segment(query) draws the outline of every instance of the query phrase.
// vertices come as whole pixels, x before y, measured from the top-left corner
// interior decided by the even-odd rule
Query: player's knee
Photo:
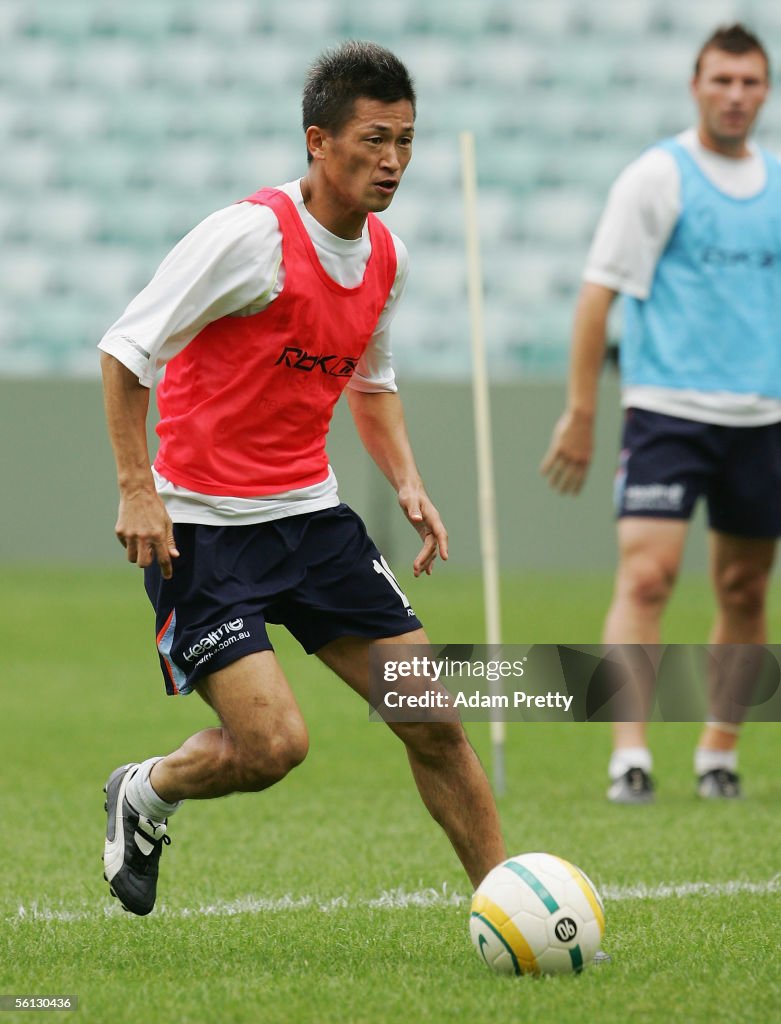
[[[461,722],[438,721],[429,723],[409,723],[400,735],[410,754],[418,760],[435,763],[456,756],[470,747]]]
[[[294,768],[303,762],[308,752],[308,736],[303,722],[296,721],[287,723],[270,735],[259,736],[244,748],[238,760],[237,771],[239,778],[239,789],[246,792],[262,790],[280,781]]]
[[[745,563],[734,563],[719,573],[716,582],[716,591],[719,604],[723,610],[748,618],[758,616],[764,613],[766,596],[769,579],[769,572]]]
[[[661,560],[645,555],[637,555],[626,560],[621,569],[619,580],[619,585],[625,597],[634,605],[651,610],[663,607],[670,598],[676,579],[676,570]]]

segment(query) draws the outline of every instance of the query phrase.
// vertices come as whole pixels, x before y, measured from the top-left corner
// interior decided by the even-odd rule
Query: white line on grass
[[[462,906],[469,902],[470,896],[450,891],[445,883],[440,889],[429,888],[412,892],[399,888],[382,891],[377,897],[369,898],[341,896],[325,899],[310,896],[294,897],[290,895],[274,898],[247,896],[229,901],[218,901],[192,908],[175,908],[161,904],[154,913],[158,916],[173,918],[226,917],[242,914],[282,913],[301,910],[316,910],[326,914],[345,909],[367,909],[390,910],[433,907]],[[652,886],[642,884],[627,886],[603,885],[599,890],[607,902],[697,897],[734,896],[745,893],[764,895],[781,892],[781,874],[764,881],[732,880],[719,883],[702,882],[664,883]],[[62,906],[47,906],[36,901],[28,905],[20,905],[14,915],[5,918],[8,922],[35,921],[75,921],[122,916],[123,912],[117,902],[73,909]]]
[[[777,875],[768,880],[759,882],[743,880],[735,880],[718,883],[696,882],[660,884],[655,886],[636,885],[628,886],[615,886],[605,885],[599,890],[605,900],[612,901],[682,898],[693,896],[731,896],[747,893],[762,895],[781,892],[781,875]]]

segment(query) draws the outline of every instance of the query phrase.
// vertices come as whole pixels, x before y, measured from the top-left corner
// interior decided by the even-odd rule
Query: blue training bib
[[[624,384],[756,394],[781,399],[781,163],[762,150],[767,176],[765,187],[754,196],[738,200],[723,193],[707,178],[690,154],[673,138],[658,144],[675,158],[681,177],[682,212],[657,266],[649,297],[644,300],[624,296],[624,332],[621,349],[621,365]]]

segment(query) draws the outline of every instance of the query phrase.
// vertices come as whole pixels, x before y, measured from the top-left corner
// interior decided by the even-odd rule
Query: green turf
[[[603,800],[608,734],[606,725],[508,725],[508,793],[499,803],[510,851],[549,850],[580,864],[606,894],[607,930],[604,944],[614,961],[577,977],[509,980],[491,976],[472,950],[467,933],[467,883],[449,847],[418,801],[399,745],[340,684],[277,633],[279,652],[311,728],[311,756],[286,781],[264,794],[188,805],[172,822],[173,845],[163,853],[159,908],[148,920],[119,914],[101,878],[102,783],[120,762],[166,751],[210,719],[200,700],[164,698],[150,637],[153,624],[135,570],[0,570],[0,642],[4,654],[0,730],[3,855],[0,888],[0,994],[78,994],[82,1005],[72,1019],[93,1022],[276,1022],[559,1021],[766,1021],[779,1016],[778,923],[781,906],[778,853],[779,725],[748,725],[741,752],[748,799],[736,805],[700,805],[692,796],[691,753],[698,729],[693,724],[651,727],[660,799],[648,808],[617,808]],[[596,643],[611,580],[529,577],[504,581],[504,633],[507,641]],[[403,582],[435,641],[481,641],[481,582],[440,569],[433,579]],[[706,636],[711,606],[704,581],[684,579],[670,614],[666,640],[700,642]],[[384,907],[380,896],[428,892],[428,906]],[[666,896],[659,886],[709,883],[722,889]],[[469,731],[482,758],[490,762],[487,727],[475,724]],[[32,1015],[2,1013],[0,1024]],[[727,882],[745,883],[734,895],[724,891]],[[773,637],[781,633],[774,608]]]

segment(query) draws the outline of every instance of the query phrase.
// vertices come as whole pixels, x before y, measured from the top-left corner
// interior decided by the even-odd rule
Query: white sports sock
[[[640,768],[650,775],[652,768],[652,755],[647,747],[622,747],[613,751],[608,768],[609,778],[613,781],[617,780],[632,768]]]
[[[742,726],[739,724],[726,722],[715,719],[710,719],[705,723],[710,727],[724,733],[737,736],[740,734]]]
[[[181,805],[182,801],[171,803],[164,801],[155,791],[150,780],[150,772],[154,765],[163,758],[159,756],[147,759],[140,765],[128,783],[126,791],[126,796],[131,805],[138,813],[159,823],[172,815]]]
[[[694,754],[694,770],[696,775],[700,776],[718,769],[725,769],[733,773],[737,772],[738,753],[736,749],[720,751],[716,750],[697,748]]]

